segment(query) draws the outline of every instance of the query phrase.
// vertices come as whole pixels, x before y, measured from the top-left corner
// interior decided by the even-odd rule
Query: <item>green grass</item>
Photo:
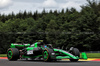
[[[0,54],[0,57],[7,57],[7,54]]]
[[[100,53],[86,53],[88,58],[100,58]],[[80,55],[81,55],[81,54],[80,53]]]
[[[88,58],[100,58],[100,53],[86,53]]]

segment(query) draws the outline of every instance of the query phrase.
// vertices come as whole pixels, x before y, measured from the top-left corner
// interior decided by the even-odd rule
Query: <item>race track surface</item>
[[[100,66],[100,61],[80,61],[76,62],[64,61],[65,60],[62,61],[50,62],[37,61],[33,60],[35,61],[29,60],[30,61],[23,60],[13,61],[9,61],[6,59],[0,59],[0,66]]]

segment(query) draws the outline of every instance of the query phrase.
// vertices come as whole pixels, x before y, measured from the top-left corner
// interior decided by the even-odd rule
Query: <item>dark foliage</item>
[[[100,27],[100,1],[99,3],[95,1],[97,0],[90,1],[92,0],[87,0],[88,4],[86,6],[82,6],[81,5],[82,9],[79,13],[75,8],[67,9],[66,8],[66,12],[63,8],[61,12],[59,12],[56,10],[54,11],[50,10],[50,12],[46,12],[45,9],[41,12],[43,13],[38,13],[38,11],[34,12],[35,13],[25,11],[23,12],[20,11],[18,14],[14,14],[14,12],[11,12],[13,13],[7,15],[3,14],[1,15],[0,13],[0,53],[6,53],[6,51],[9,47],[11,43],[18,43],[16,42],[28,43],[32,44],[33,43],[37,40],[44,40],[45,43],[48,43],[53,44],[54,47],[59,47],[64,49],[69,48],[72,46],[75,47],[79,48],[79,50],[83,51],[96,50],[100,50],[100,33],[99,35]]]

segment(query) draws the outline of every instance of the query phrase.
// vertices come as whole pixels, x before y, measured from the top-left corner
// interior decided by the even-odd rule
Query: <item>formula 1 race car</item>
[[[12,43],[10,47],[7,51],[7,56],[8,60],[13,61],[13,60],[24,59],[29,59],[27,58],[36,59],[37,58],[41,60],[48,61],[54,61],[64,59],[69,59],[70,61],[74,61],[75,62],[79,60],[80,58],[80,53],[78,49],[76,48],[72,48],[68,51],[60,49],[53,48],[50,44],[45,44],[42,42],[37,42],[31,45],[29,44],[18,44]],[[81,59],[84,58],[82,59],[87,59],[87,56],[85,52],[82,52],[81,56],[82,54]]]

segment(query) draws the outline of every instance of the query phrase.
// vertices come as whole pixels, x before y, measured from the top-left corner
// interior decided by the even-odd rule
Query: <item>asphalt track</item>
[[[35,61],[31,60],[27,60],[29,61],[23,60],[13,61],[9,61],[6,59],[0,59],[0,66],[100,66],[100,61],[81,61],[75,62],[71,62],[67,60],[68,61],[63,60],[63,61],[49,62],[38,61],[34,60]]]

